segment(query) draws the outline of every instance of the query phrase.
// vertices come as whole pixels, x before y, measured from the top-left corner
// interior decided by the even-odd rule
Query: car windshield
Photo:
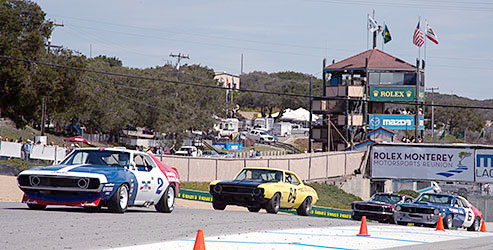
[[[395,204],[401,201],[401,197],[397,195],[385,194],[374,194],[370,199],[370,201],[382,202],[391,204]]]
[[[283,178],[283,172],[281,171],[265,169],[243,169],[237,176],[234,180],[253,180],[265,182],[281,182]]]
[[[81,164],[102,165],[112,166],[119,167],[128,167],[129,163],[130,155],[128,152],[115,151],[103,150],[76,150],[71,155],[61,162],[61,164],[66,165],[77,165]]]
[[[453,197],[447,195],[433,194],[421,194],[423,195],[419,196],[415,202],[418,203],[426,203],[441,204],[450,205],[453,198]]]

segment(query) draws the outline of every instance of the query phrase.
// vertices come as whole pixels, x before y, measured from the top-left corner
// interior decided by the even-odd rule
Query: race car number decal
[[[473,218],[473,212],[472,211],[468,211],[467,215],[468,213],[467,221],[471,221]]]
[[[158,178],[157,181],[159,186],[158,187],[156,191],[156,194],[160,194],[162,192],[161,187],[162,187],[164,183],[162,178]]]
[[[287,202],[289,203],[290,202],[294,203],[296,199],[296,194],[297,190],[294,188],[290,188],[290,194],[289,194]]]

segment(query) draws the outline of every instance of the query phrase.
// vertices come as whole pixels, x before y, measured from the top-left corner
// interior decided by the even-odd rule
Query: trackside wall
[[[206,158],[190,157],[170,155],[163,155],[159,156],[162,161],[170,166],[177,168],[181,181],[195,181],[202,182],[211,181],[217,179],[232,179],[244,167],[261,167],[276,168],[290,170],[296,173],[305,181],[309,181],[348,175],[354,173],[355,170],[360,168],[361,162],[364,152],[332,152],[328,153],[318,153],[289,155],[265,157],[249,158]]]

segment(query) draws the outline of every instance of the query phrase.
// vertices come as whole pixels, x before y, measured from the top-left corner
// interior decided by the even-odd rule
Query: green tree
[[[14,0],[0,0],[0,55],[18,58],[35,59],[42,57],[46,53],[44,49],[44,43],[51,34],[52,23],[45,21],[45,14],[37,4],[30,1]],[[0,115],[4,115],[11,118],[18,126],[23,126],[29,121],[29,117],[35,102],[27,98],[33,93],[27,87],[34,69],[32,65],[24,62],[0,58]]]

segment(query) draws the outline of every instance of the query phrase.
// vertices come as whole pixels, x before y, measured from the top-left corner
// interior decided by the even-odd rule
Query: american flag
[[[418,24],[414,32],[413,40],[413,44],[419,47],[421,47],[424,43],[424,38],[423,34],[420,29],[420,22],[418,22]]]

